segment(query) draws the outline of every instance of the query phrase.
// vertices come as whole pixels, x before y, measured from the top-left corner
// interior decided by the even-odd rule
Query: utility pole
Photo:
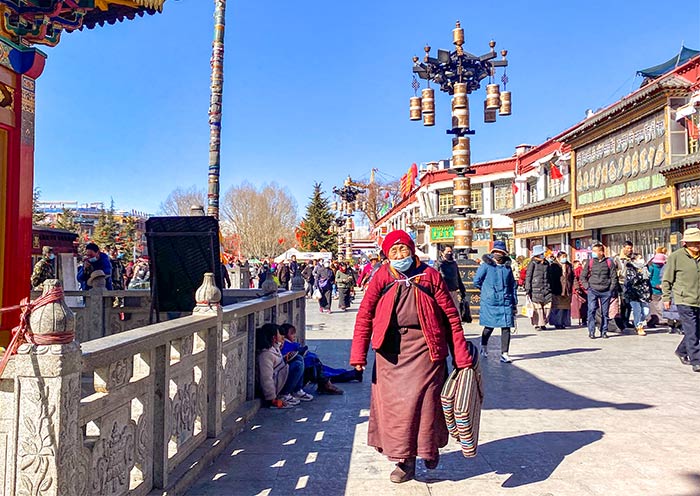
[[[224,76],[224,45],[226,0],[215,0],[214,23],[214,38],[212,46],[211,71],[211,92],[209,112],[210,138],[210,145],[208,175],[208,203],[207,214],[219,219],[220,173],[220,143],[222,112],[222,99]]]

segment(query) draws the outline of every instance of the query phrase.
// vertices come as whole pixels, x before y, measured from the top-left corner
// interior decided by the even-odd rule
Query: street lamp
[[[344,245],[345,251],[345,260],[352,260],[352,241],[353,223],[352,218],[357,205],[359,195],[365,191],[352,185],[350,177],[345,180],[343,188],[334,187],[332,192],[342,200],[337,207],[342,215],[335,220],[336,224],[345,236],[345,241]],[[340,242],[339,249],[338,258],[342,260]],[[343,224],[343,215],[345,216],[344,223],[344,227]],[[339,238],[342,238],[342,234],[339,233]]]
[[[490,51],[483,55],[477,56],[464,51],[464,31],[458,20],[453,33],[453,43],[457,48],[453,51],[438,49],[437,58],[430,57],[431,46],[425,46],[425,56],[422,63],[418,57],[413,57],[414,95],[410,100],[410,120],[423,120],[424,126],[434,126],[435,118],[434,89],[429,86],[431,82],[439,86],[440,90],[452,95],[452,128],[447,133],[455,136],[452,140],[452,156],[450,170],[455,176],[453,183],[453,211],[459,216],[454,219],[454,250],[458,259],[466,259],[469,253],[475,252],[472,248],[473,235],[471,214],[476,213],[471,204],[471,183],[468,175],[476,172],[471,167],[469,135],[475,134],[470,127],[468,95],[480,88],[481,81],[488,78],[484,108],[484,122],[489,123],[496,121],[496,112],[502,116],[511,115],[511,93],[505,89],[508,80],[505,70],[508,64],[506,50],[501,51],[502,60],[496,60],[495,41],[489,41]],[[495,67],[504,67],[502,79],[503,91],[495,80]],[[421,90],[421,97],[417,93],[421,86],[414,75],[427,81],[427,87]]]

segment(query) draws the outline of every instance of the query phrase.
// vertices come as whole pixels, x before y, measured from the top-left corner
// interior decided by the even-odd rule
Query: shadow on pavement
[[[461,452],[451,452],[442,457],[438,469],[431,471],[422,470],[418,478],[423,482],[460,481],[494,472],[500,475],[510,474],[509,478],[501,485],[505,488],[514,488],[547,480],[565,458],[578,450],[603,438],[604,432],[596,430],[584,431],[561,431],[543,432],[512,437],[486,443],[479,446],[477,457],[470,459],[464,458]]]
[[[544,352],[533,353],[525,354],[511,354],[511,358],[519,361],[521,360],[525,360],[542,359],[572,354],[599,351],[603,348],[571,348],[573,349],[561,350],[555,350]]]

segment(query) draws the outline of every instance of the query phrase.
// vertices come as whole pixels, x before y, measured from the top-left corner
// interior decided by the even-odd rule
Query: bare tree
[[[247,182],[243,182],[240,186],[233,186],[225,193],[222,205],[222,219],[226,231],[239,237],[242,252],[247,256],[254,257],[274,256],[281,253],[293,245],[294,239],[294,228],[298,225],[297,205],[287,188],[282,187],[275,183],[266,184],[259,189]]]
[[[184,189],[179,187],[171,192],[166,199],[160,206],[160,213],[167,216],[190,216],[191,206],[196,205],[206,207],[207,199],[204,190],[194,186]]]

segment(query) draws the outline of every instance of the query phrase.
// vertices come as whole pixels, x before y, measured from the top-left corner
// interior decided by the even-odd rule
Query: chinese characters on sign
[[[588,205],[623,196],[665,187],[666,183],[664,177],[658,173],[659,167],[665,162],[666,154],[664,143],[665,129],[663,112],[659,112],[640,122],[627,126],[620,131],[597,141],[576,151],[576,186],[578,206]]]
[[[700,180],[695,180],[677,184],[677,192],[678,210],[687,210],[700,208]]]
[[[431,228],[431,240],[434,241],[454,240],[454,224],[449,226],[439,226]]]
[[[569,211],[564,211],[540,216],[530,219],[515,222],[515,231],[516,235],[522,235],[567,229],[571,227],[571,215]]]

